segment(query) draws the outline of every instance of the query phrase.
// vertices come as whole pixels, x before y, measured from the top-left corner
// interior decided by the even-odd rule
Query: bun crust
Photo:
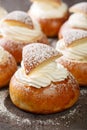
[[[10,24],[13,22],[18,22],[19,24],[20,26],[20,24],[24,24],[26,27],[26,24],[29,28],[33,28],[33,24],[31,18],[27,15],[28,14],[22,11],[14,11],[10,13],[5,17],[4,18],[2,21],[6,21],[10,22]],[[20,23],[20,22],[21,22],[22,23]],[[15,26],[15,23],[14,24]]]
[[[0,88],[1,88],[8,84],[9,81],[14,73],[17,69],[17,65],[15,60],[13,56],[9,53],[7,51],[3,50],[3,51],[4,58],[2,55],[2,54],[0,54]],[[6,53],[8,54],[4,54],[4,53]],[[2,56],[3,58],[1,59]],[[1,49],[1,48],[0,47],[0,49]],[[5,55],[6,55],[7,56],[5,56]],[[5,58],[5,61],[4,59]]]
[[[68,11],[64,16],[63,18],[59,18],[58,20],[58,18],[50,19],[42,19],[38,18],[37,21],[40,23],[42,30],[46,35],[46,36],[50,37],[54,37],[58,35],[59,30],[61,26],[67,19],[69,15]]]
[[[34,41],[34,40],[29,43],[21,43],[17,41],[6,39],[8,38],[2,38],[4,37],[0,38],[0,45],[6,50],[12,54],[15,58],[17,63],[19,63],[22,59],[22,51],[24,46],[29,44],[39,42],[39,43],[48,44],[48,41],[45,35],[42,36],[38,38],[38,39]]]
[[[31,7],[28,12],[28,14],[33,18],[37,20],[35,21],[38,21],[40,25],[42,30],[46,35],[48,37],[56,37],[58,34],[60,28],[63,23],[68,19],[69,15],[69,13],[68,8],[66,4],[59,0],[50,0],[46,1],[42,0],[43,1],[37,0],[35,0],[31,6]],[[35,11],[36,10],[38,11]]]
[[[67,30],[69,31],[65,31],[63,34],[63,38],[58,41],[57,44],[56,49],[60,51],[63,55],[62,57],[57,60],[58,62],[59,63],[63,65],[64,65],[64,67],[68,69],[75,77],[78,81],[79,84],[85,86],[87,86],[87,79],[86,81],[87,75],[87,31],[79,30]]]
[[[79,87],[77,82],[73,76],[62,66],[61,65],[56,63],[55,59],[59,58],[60,57],[60,53],[58,52],[53,48],[47,45],[46,45],[38,43],[34,44],[28,45],[23,48],[23,60],[21,66],[21,67],[13,76],[10,82],[10,86],[9,90],[11,99],[13,103],[14,104],[18,107],[22,109],[30,112],[44,114],[48,114],[57,112],[61,111],[70,107],[78,100],[79,94]]]
[[[48,86],[47,87],[38,89],[32,86],[26,86],[21,82],[18,81],[15,76],[13,76],[10,82],[10,87],[9,92],[10,90],[10,96],[13,103],[18,107],[26,111],[33,112],[33,113],[48,114],[57,112],[61,111],[70,107],[78,100],[79,94],[79,87],[74,78],[70,75],[69,75],[67,79],[63,81],[59,82],[52,83]]]
[[[83,63],[76,61],[78,62],[71,61],[67,59],[63,56],[56,61],[61,64],[69,70],[77,80],[81,86],[87,86],[87,63]]]
[[[14,11],[10,13],[3,19],[2,19],[0,24],[1,28],[0,45],[3,47],[14,56],[17,62],[20,62],[22,58],[22,50],[24,46],[34,42],[39,42],[44,44],[48,44],[48,39],[46,37],[41,31],[39,27],[39,26],[36,25],[27,13],[20,11]]]

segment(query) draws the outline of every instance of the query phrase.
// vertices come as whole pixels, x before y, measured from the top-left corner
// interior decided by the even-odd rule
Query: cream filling
[[[52,62],[50,63],[44,67],[41,68],[34,72],[33,70],[32,74],[28,75],[26,75],[26,74],[23,67],[22,67],[17,71],[15,75],[18,80],[23,83],[27,85],[32,86],[36,88],[46,87],[52,83],[50,82],[64,81],[62,80],[66,79],[69,74],[69,72],[61,65],[56,63],[56,62]]]
[[[42,35],[42,33],[40,29],[40,28],[29,29],[29,28],[17,26],[11,26],[5,23],[6,24],[2,23],[1,22],[0,33],[0,34],[4,35],[3,36],[13,40],[20,41],[24,43],[30,42],[31,41]]]
[[[64,56],[69,59],[75,61],[87,62],[87,41],[82,42],[80,43],[79,41],[79,44],[77,43],[78,44],[69,48],[65,47],[65,45],[64,40],[59,40],[58,44],[57,42],[56,50],[61,51],[59,52],[63,53]]]
[[[31,17],[33,13],[36,17],[43,18],[44,19],[45,18],[49,18],[47,19],[52,18],[60,18],[64,17],[65,13],[67,12],[68,8],[66,4],[62,2],[60,6],[59,3],[57,7],[56,5],[56,7],[51,4],[48,2],[49,3],[43,2],[34,2],[31,7],[29,11],[29,12],[31,15]]]
[[[86,29],[87,29],[87,15],[79,13],[74,13],[76,14],[72,14],[69,18],[68,22],[71,27],[81,28]]]

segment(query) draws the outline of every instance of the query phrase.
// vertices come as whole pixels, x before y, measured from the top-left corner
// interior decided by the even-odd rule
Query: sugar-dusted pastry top
[[[46,63],[51,61],[61,56],[62,55],[53,48],[47,45],[39,43],[33,43],[35,44],[31,44],[29,45],[24,47],[23,50],[23,58],[24,68],[25,68],[27,73],[31,73],[29,72],[31,71],[37,67],[37,66],[42,65],[43,62],[47,62]]]
[[[86,15],[82,13],[77,13],[73,14],[69,17],[68,22],[68,24],[72,27],[77,28],[79,28],[82,29],[80,28],[85,29],[87,30],[87,15]]]
[[[69,11],[75,13],[80,12],[78,13],[83,13],[87,15],[87,2],[82,2],[78,3],[70,7]]]
[[[73,14],[69,17],[68,23],[71,27],[83,29],[87,30],[87,2],[83,2],[76,4],[71,7],[70,6],[70,10],[69,8],[70,12],[75,13]]]
[[[35,14],[36,17],[39,17],[44,19],[45,18],[49,18],[47,19],[52,18],[60,18],[64,17],[64,16],[68,10],[68,9],[67,5],[63,2],[59,3],[61,2],[53,1],[54,0],[50,1],[51,0],[47,1],[36,1],[32,4],[30,9],[29,12],[31,15],[34,14]]]
[[[0,65],[8,64],[6,63],[10,60],[8,60],[10,57],[10,55],[7,51],[3,50],[5,49],[0,46]]]
[[[63,39],[59,40],[57,44],[56,49],[62,53],[63,53],[63,55],[67,57],[69,59],[77,61],[86,62],[87,64],[87,31],[77,30],[67,30],[69,31],[65,31],[63,35]]]
[[[40,44],[36,43],[37,44],[32,44],[25,47],[24,46],[23,55],[23,60],[21,64],[21,68],[19,68],[19,69],[15,74],[16,78],[21,82],[22,82],[27,85],[32,86],[37,88],[46,87],[52,83],[50,82],[56,82],[65,80],[69,74],[69,72],[61,65],[56,62],[55,59],[57,59],[60,55],[56,50],[49,46],[44,44]],[[28,73],[26,72],[28,71]],[[27,71],[26,70],[27,68]]]
[[[82,39],[87,38],[87,31],[75,29],[75,30],[70,29],[72,30],[67,30],[63,32],[63,37],[65,44],[66,47],[72,46],[73,43],[77,41]],[[79,42],[78,41],[78,43],[79,43]]]
[[[32,29],[33,27],[32,20],[31,19],[26,12],[20,11],[13,11],[9,13],[8,14],[5,18],[4,16],[4,19],[1,21],[7,21],[12,20],[10,21],[15,21],[23,23],[30,26],[29,27],[31,26]],[[14,25],[15,25],[15,24],[14,23]]]
[[[2,7],[0,7],[0,19],[1,19],[5,16],[7,15],[7,11]]]
[[[31,19],[28,15],[27,13],[20,11],[16,11],[12,12],[5,17],[5,18],[1,20],[0,25],[0,29],[2,36],[8,39],[14,40],[18,41],[22,43],[27,43],[32,41],[36,39],[37,39],[37,38],[42,36],[42,33],[40,27],[36,22],[35,20],[35,22],[32,20]]]

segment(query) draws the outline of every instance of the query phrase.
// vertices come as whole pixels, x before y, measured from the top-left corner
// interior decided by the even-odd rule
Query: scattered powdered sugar
[[[80,93],[81,93],[82,96],[86,94],[87,94],[87,89],[81,89]]]
[[[0,90],[0,113],[1,115],[5,115],[11,118],[11,119],[15,118],[15,115],[14,115],[8,111],[6,107],[4,105],[4,101],[5,99],[8,95],[8,90],[6,90],[2,92]]]
[[[7,108],[5,103],[6,97],[7,99],[9,93],[8,92],[8,88],[7,90],[5,89],[6,90],[1,90],[0,93],[0,117],[3,117],[1,118],[5,117],[5,122],[11,121],[9,122],[11,123],[12,121],[14,125],[23,127],[28,128],[26,127],[36,126],[38,130],[40,126],[55,126],[53,127],[57,126],[56,127],[58,126],[59,128],[63,127],[64,128],[69,128],[72,124],[72,120],[73,122],[76,116],[77,116],[78,120],[79,118],[82,114],[78,112],[81,111],[81,106],[82,108],[81,104],[78,103],[77,105],[67,110],[60,113],[58,113],[50,115],[38,115],[27,113],[25,111],[25,114],[22,110],[11,108],[13,109],[13,113],[12,111],[9,111],[8,107]],[[87,90],[82,89],[81,91],[81,95],[83,95],[87,94]],[[9,104],[10,102],[10,100],[8,99],[6,100],[9,100]],[[10,107],[11,107],[13,106],[8,106]]]
[[[32,121],[28,118],[23,118],[19,116],[17,116],[17,115],[12,113],[8,110],[4,104],[4,102],[6,98],[8,95],[8,90],[4,90],[6,91],[1,92],[3,91],[0,91],[0,116],[3,116],[1,117],[5,116],[5,120],[9,120],[7,119],[12,120],[14,120],[14,124],[16,121],[16,124],[20,125],[19,126],[23,124],[33,125],[32,124],[32,123],[36,123],[42,125],[48,125],[46,124],[50,125],[48,124],[55,125],[59,125],[58,121],[56,124],[55,124],[53,120],[49,119],[42,121],[38,119],[39,120],[34,120]]]
[[[5,100],[8,95],[8,90],[4,90],[6,91],[1,92],[3,91],[0,91],[0,116],[3,116],[1,117],[5,116],[6,118],[4,119],[9,120],[7,119],[16,121],[17,124],[23,124],[23,122],[28,122],[29,123],[31,121],[24,119],[26,120],[24,120],[15,114],[14,114],[9,111],[8,110],[5,106],[4,103]]]
[[[30,121],[30,119],[29,118],[22,118],[22,117],[18,116],[16,114],[11,113],[9,110],[7,109],[6,106],[4,105],[4,102],[7,96],[8,96],[8,90],[6,90],[2,92],[2,91],[0,91],[0,116],[2,116],[2,117],[5,116],[6,117],[5,119],[8,120],[9,119],[9,120],[14,120],[14,123],[16,121],[16,122],[18,125],[21,125],[21,124],[28,124],[28,125],[31,125],[32,123],[38,123],[42,125],[43,124],[43,125],[46,125],[46,124],[54,124],[54,121],[51,120],[51,119],[48,119],[46,121],[42,121],[38,119],[38,120],[33,120],[33,121]],[[58,124],[58,123],[57,123]],[[55,125],[56,125],[56,124]]]

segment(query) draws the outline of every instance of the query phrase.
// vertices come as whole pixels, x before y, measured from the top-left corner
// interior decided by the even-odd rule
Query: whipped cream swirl
[[[68,22],[71,27],[81,28],[86,29],[87,29],[87,15],[80,13],[74,13],[76,14],[72,14],[69,18]]]
[[[15,74],[16,78],[21,82],[22,82],[27,85],[32,86],[37,88],[46,87],[52,83],[50,82],[53,82],[62,81],[66,79],[69,74],[69,73],[63,66],[59,64],[54,61],[50,63],[43,67],[42,67],[36,71],[34,73],[34,70],[31,74],[27,75],[26,75],[23,65],[22,66]]]
[[[29,12],[32,17],[33,13],[36,17],[44,18],[42,19],[47,18],[62,18],[66,13],[68,9],[67,5],[66,4],[62,2],[60,5],[58,2],[58,6],[55,7],[54,5],[49,2],[34,2],[31,6],[30,10],[29,11]]]
[[[79,43],[76,44],[76,45],[69,47],[65,47],[65,44],[63,39],[62,39],[58,41],[56,48],[56,50],[61,51],[59,52],[63,53],[64,56],[69,59],[74,61],[75,62],[76,61],[87,62],[87,41],[85,40],[80,40]]]
[[[42,34],[42,33],[39,27],[38,26],[37,27],[35,23],[35,28],[34,29],[30,29],[26,27],[17,26],[16,24],[16,26],[12,26],[7,23],[3,21],[1,21],[0,29],[0,33],[1,35],[10,39],[14,40],[24,43],[32,42],[31,41],[36,39],[36,38],[41,36]]]

